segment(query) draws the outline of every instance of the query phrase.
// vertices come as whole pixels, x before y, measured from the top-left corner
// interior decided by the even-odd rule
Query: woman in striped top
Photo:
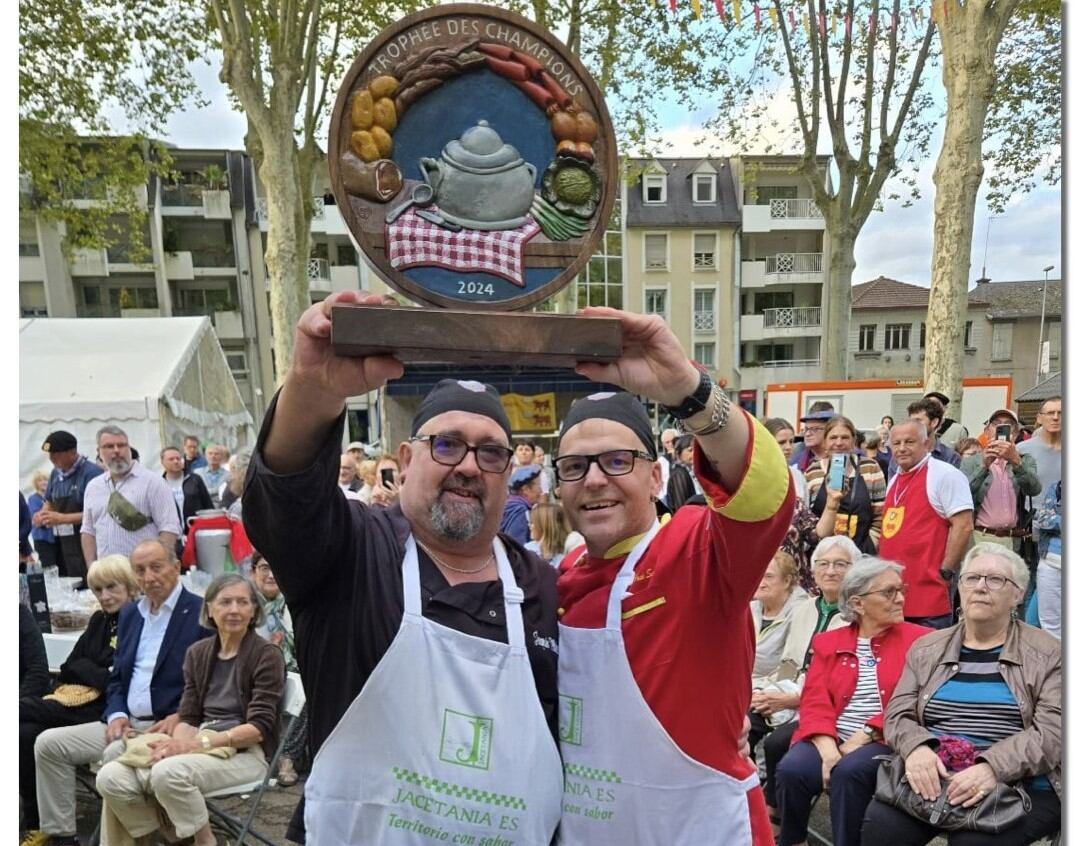
[[[840,613],[851,624],[815,636],[812,642],[813,653],[800,702],[799,727],[792,738],[792,746],[777,768],[776,781],[781,824],[778,843],[782,846],[805,844],[810,811],[815,797],[825,789],[829,791],[834,846],[858,846],[864,812],[873,795],[878,762],[874,757],[889,752],[882,739],[883,711],[900,676],[910,644],[931,630],[903,621],[904,593],[901,565],[864,555],[849,569],[839,590]]]
[[[1024,785],[1032,801],[1032,811],[1013,827],[995,835],[961,831],[948,835],[951,846],[1027,844],[1052,834],[1060,828],[1061,756],[1061,649],[1057,638],[1013,618],[1013,611],[1024,598],[1029,572],[1023,559],[1004,546],[984,542],[973,547],[963,561],[958,582],[963,622],[921,639],[912,647],[886,716],[885,737],[904,759],[907,778],[918,795],[933,800],[944,790],[950,804],[974,807],[1000,782]],[[882,837],[897,846],[926,843],[943,832],[930,824],[875,800],[869,807],[862,834],[866,843]],[[955,761],[951,773],[938,751],[967,747],[967,760]]]
[[[841,415],[835,415],[825,424],[824,443],[828,453],[826,457],[810,464],[805,474],[808,500],[811,510],[820,519],[815,529],[820,538],[836,534],[848,536],[863,553],[874,554],[877,550],[881,529],[887,484],[884,472],[876,459],[855,453],[856,427],[851,420]],[[844,484],[841,490],[829,490],[827,483],[830,462],[833,455],[845,455],[847,459]]]

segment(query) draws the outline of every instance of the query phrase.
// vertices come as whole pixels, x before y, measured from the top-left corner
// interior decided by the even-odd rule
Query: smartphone
[[[834,454],[830,460],[827,483],[828,489],[838,491],[843,490],[847,458],[846,454]]]
[[[395,471],[391,468],[383,468],[380,472],[382,487],[389,489],[395,482]]]
[[[995,440],[1006,441],[1011,440],[1012,428],[1010,424],[998,424],[995,429]]]

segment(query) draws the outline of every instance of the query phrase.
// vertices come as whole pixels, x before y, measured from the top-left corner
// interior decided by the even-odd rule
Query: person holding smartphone
[[[371,494],[370,504],[387,507],[393,505],[397,502],[400,467],[396,459],[388,454],[384,454],[377,458],[375,472],[376,482]]]
[[[824,435],[825,457],[813,462],[806,472],[807,495],[813,512],[819,518],[816,531],[820,538],[841,534],[851,539],[862,553],[871,554],[876,552],[880,534],[886,486],[885,474],[875,459],[855,453],[856,427],[851,420],[841,415],[835,415],[827,421]]]
[[[992,542],[1018,552],[1022,538],[1030,532],[1032,510],[1029,499],[1042,491],[1034,456],[1019,454],[1015,442],[1019,429],[1019,421],[1009,409],[1000,409],[992,414],[986,425],[987,445],[983,452],[964,459],[960,467],[969,480],[975,511],[974,543]]]

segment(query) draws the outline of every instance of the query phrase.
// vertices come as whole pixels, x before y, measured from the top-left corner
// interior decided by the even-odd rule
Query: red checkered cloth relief
[[[436,266],[461,272],[484,272],[498,276],[520,287],[525,287],[524,270],[524,248],[526,243],[541,230],[531,215],[522,226],[511,230],[483,231],[469,229],[453,232],[417,217],[411,208],[386,228],[387,253],[392,267],[399,270],[413,267]],[[428,206],[430,211],[438,213],[436,206]]]

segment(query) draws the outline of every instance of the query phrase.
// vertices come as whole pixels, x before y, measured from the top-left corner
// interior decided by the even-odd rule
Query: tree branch
[[[773,5],[776,11],[790,76],[793,87],[793,97],[795,102],[800,129],[805,145],[808,149],[812,140],[807,120],[805,106],[803,102],[802,87],[795,59],[786,25],[783,18],[779,0],[773,0]]]

